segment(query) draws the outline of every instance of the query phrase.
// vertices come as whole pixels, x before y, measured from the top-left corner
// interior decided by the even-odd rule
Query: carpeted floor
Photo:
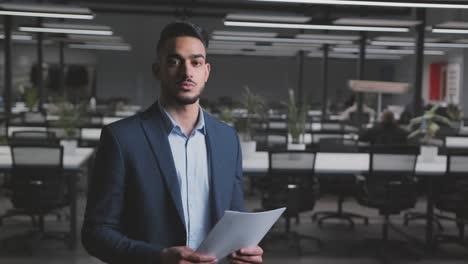
[[[301,234],[319,237],[324,243],[323,248],[317,247],[316,243],[305,240],[300,242],[303,255],[298,255],[297,246],[285,240],[275,240],[275,234],[283,231],[284,220],[280,219],[269,234],[264,245],[265,253],[264,262],[273,264],[284,263],[310,263],[319,264],[358,263],[362,264],[383,263],[468,263],[468,249],[455,245],[445,245],[436,251],[425,251],[414,243],[397,247],[392,245],[384,247],[379,244],[378,240],[381,236],[381,219],[375,210],[364,208],[359,205],[351,199],[344,204],[345,210],[370,216],[370,225],[366,226],[357,221],[355,229],[351,231],[345,222],[328,222],[320,229],[311,219],[312,211],[301,215],[299,225],[292,221],[292,229]],[[102,263],[88,255],[80,245],[75,251],[70,251],[62,242],[52,241],[45,241],[34,245],[33,252],[26,252],[18,242],[0,246],[0,264],[61,264],[65,263],[82,264]],[[27,231],[30,226],[30,219],[23,217],[17,217],[6,220],[0,228],[0,240],[11,235]],[[394,216],[391,221],[397,226],[401,227],[403,231],[422,240],[424,239],[425,226],[423,222],[413,222],[407,227],[402,225],[402,216]],[[46,218],[46,229],[51,230],[66,230],[68,222],[64,219],[58,222],[54,215]],[[336,198],[331,196],[321,198],[314,211],[325,210],[332,210],[336,208]],[[257,195],[250,194],[245,197],[248,209],[255,209],[261,206]],[[78,210],[80,227],[83,216],[83,211],[85,204],[85,197],[80,194]],[[0,198],[0,214],[12,206],[9,201],[5,198]],[[456,233],[455,224],[449,222],[443,222],[445,233]],[[405,239],[394,232],[390,232],[390,238],[395,239]],[[424,201],[420,201],[417,206],[416,210],[424,211]]]

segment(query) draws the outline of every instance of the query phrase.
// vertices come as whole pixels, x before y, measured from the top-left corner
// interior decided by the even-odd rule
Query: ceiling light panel
[[[468,34],[468,29],[464,29],[448,28],[432,28],[432,32],[435,33],[440,33],[457,34]]]
[[[339,40],[346,40],[355,41],[359,39],[359,36],[351,35],[340,35],[322,34],[298,34],[294,37],[298,38],[313,39],[320,39]]]
[[[108,26],[90,25],[77,24],[57,23],[43,23],[42,27],[30,26],[20,26],[19,31],[30,32],[52,33],[71,34],[99,35],[109,36],[113,34],[112,30]]]
[[[37,17],[57,18],[78,19],[93,19],[94,15],[89,8],[76,7],[65,5],[40,4],[26,3],[18,4],[20,3],[2,3],[0,6],[0,15],[22,16]]]
[[[103,43],[84,43],[82,44],[69,44],[68,47],[71,48],[84,49],[103,50],[123,51],[129,51],[131,50],[131,46],[127,44],[119,44],[111,43],[107,44]]]
[[[229,36],[212,36],[212,39],[215,40],[220,41],[218,40],[225,41],[243,41],[264,42],[286,43],[293,43],[314,44],[323,44],[325,43],[332,42],[344,44],[353,43],[349,41],[340,41],[326,40],[308,39],[286,38],[269,38],[251,37]]]
[[[245,36],[250,37],[248,36],[259,37],[275,37],[279,34],[275,32],[260,32],[240,31],[232,31],[220,30],[216,30],[212,32],[212,35],[216,35],[235,36]]]
[[[377,26],[400,27],[411,27],[420,24],[420,21],[412,20],[405,20],[397,19],[399,20],[393,19],[394,20],[388,19],[382,19],[360,18],[340,18],[338,19],[333,21],[334,24],[347,25],[356,25]]]
[[[288,16],[275,14],[268,15],[270,14],[227,14],[226,17],[227,20],[235,20],[250,21],[273,22],[297,23],[305,23],[311,20],[311,17],[302,16],[296,15],[292,16]]]
[[[444,3],[436,3],[428,1],[424,2],[406,1],[407,2],[381,1],[363,1],[341,0],[251,0],[251,1],[274,2],[293,3],[314,4],[337,5],[367,6],[386,7],[391,7],[404,8],[402,7],[411,8],[443,8],[464,9],[468,9],[468,4]]]
[[[223,22],[225,26],[255,27],[270,28],[281,28],[300,29],[323,30],[331,30],[354,31],[365,31],[388,32],[409,32],[409,29],[404,27],[384,27],[362,26],[357,26],[335,25],[318,25],[306,24],[284,23],[271,23],[257,22],[235,21],[231,21],[227,20]]]

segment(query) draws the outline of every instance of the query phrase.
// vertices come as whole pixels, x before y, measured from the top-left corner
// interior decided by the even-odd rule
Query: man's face
[[[161,49],[160,54],[160,62],[153,66],[154,73],[157,79],[161,81],[161,94],[165,99],[172,103],[176,103],[180,105],[185,105],[192,104],[198,101],[202,91],[209,76],[210,70],[210,65],[206,61],[206,51],[202,42],[195,37],[183,36],[167,40]]]

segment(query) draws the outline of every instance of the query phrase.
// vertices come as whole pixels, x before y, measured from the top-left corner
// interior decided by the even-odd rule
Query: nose
[[[184,78],[192,78],[193,76],[193,67],[190,60],[186,60],[182,65],[180,71],[181,76]]]

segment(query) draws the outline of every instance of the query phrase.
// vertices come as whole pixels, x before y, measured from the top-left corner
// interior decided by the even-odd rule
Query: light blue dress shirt
[[[161,112],[165,113],[164,118],[164,122],[167,129],[169,142],[177,174],[181,195],[187,234],[187,246],[193,249],[197,249],[210,230],[211,226],[211,215],[209,198],[210,196],[210,190],[208,164],[208,156],[205,138],[206,133],[203,112],[200,106],[198,121],[190,135],[185,135],[181,128],[162,106],[160,103],[159,105]]]

